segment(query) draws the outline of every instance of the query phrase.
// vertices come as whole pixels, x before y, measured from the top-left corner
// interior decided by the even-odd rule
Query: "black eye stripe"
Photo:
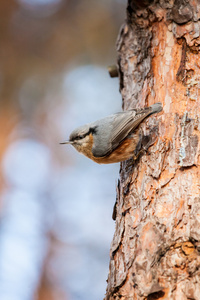
[[[93,127],[89,128],[88,132],[84,133],[84,134],[77,135],[71,139],[74,141],[77,140],[80,140],[84,138],[91,133],[95,133],[96,131],[96,127]]]
[[[93,133],[93,135],[96,131],[96,127],[91,127],[89,130],[88,134]]]
[[[77,140],[82,139],[87,135],[80,135],[75,138]]]

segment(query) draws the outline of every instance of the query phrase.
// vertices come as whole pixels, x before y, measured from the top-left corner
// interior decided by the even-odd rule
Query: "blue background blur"
[[[70,146],[60,146],[59,142],[66,140],[72,130],[76,127],[121,110],[121,100],[118,79],[110,79],[106,67],[116,62],[115,43],[119,29],[125,18],[125,2],[118,0],[101,1],[93,0],[9,0],[0,2],[0,58],[0,108],[0,156],[1,160],[0,183],[0,300],[28,300],[32,299],[45,300],[98,300],[104,297],[109,264],[109,250],[114,230],[114,222],[111,217],[115,199],[115,187],[118,176],[119,164],[111,165],[98,165],[79,154]]]

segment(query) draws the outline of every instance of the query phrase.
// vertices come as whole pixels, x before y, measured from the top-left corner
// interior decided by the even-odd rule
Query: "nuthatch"
[[[134,109],[113,114],[97,121],[77,128],[71,134],[68,141],[61,143],[62,144],[70,144],[74,146],[77,151],[83,154],[87,157],[100,164],[117,163],[128,159],[132,157],[136,159],[143,145],[141,134],[139,128],[141,123],[152,114],[162,111],[162,104],[159,102],[145,108],[139,109]]]

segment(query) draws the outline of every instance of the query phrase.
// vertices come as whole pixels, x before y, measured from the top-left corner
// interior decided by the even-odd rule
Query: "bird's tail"
[[[151,108],[151,113],[149,114],[152,114],[157,113],[162,111],[163,107],[162,108],[162,103],[160,102],[158,102],[150,106]]]

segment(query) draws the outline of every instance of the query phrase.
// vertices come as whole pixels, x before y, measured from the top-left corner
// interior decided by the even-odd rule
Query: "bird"
[[[159,102],[148,107],[129,110],[113,114],[91,123],[79,127],[72,131],[68,141],[62,142],[59,144],[70,144],[79,152],[95,162],[101,164],[118,163],[129,159],[132,157],[135,161],[143,147],[149,148],[148,147],[150,139],[146,136],[142,136],[141,133],[140,126],[142,122],[153,114],[158,113],[162,111],[162,104]]]

